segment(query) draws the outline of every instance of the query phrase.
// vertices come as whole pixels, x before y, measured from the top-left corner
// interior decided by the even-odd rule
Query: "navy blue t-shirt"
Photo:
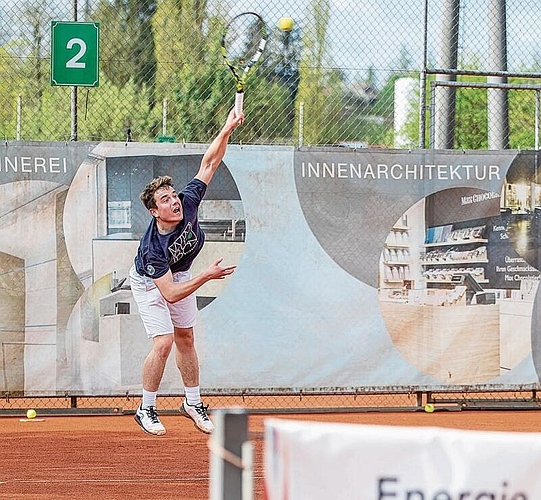
[[[156,219],[153,218],[141,240],[135,260],[135,268],[140,275],[155,279],[165,275],[170,268],[172,273],[188,270],[204,244],[205,236],[198,222],[198,208],[206,191],[207,186],[203,181],[193,178],[179,194],[183,212],[183,219],[175,229],[166,235],[160,234],[157,227]]]

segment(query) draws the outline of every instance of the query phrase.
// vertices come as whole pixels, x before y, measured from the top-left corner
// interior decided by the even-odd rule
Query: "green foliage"
[[[486,88],[461,87],[456,89],[455,137],[454,147],[458,149],[483,150],[488,148],[488,105]],[[509,90],[508,95],[509,117],[509,128],[510,132],[509,145],[510,149],[535,149],[535,92],[531,90]],[[409,117],[405,130],[406,134],[418,143],[419,115],[418,103],[416,102]],[[390,78],[380,93],[378,99],[378,115],[384,115],[384,108],[379,109],[379,105],[383,101],[385,94],[391,94],[397,76]],[[458,80],[465,83],[486,82],[486,78],[470,76],[471,77],[462,77]],[[532,85],[532,80],[513,78],[508,81],[514,84]],[[389,132],[386,137],[385,142],[391,144],[393,135]],[[427,113],[426,131],[430,129],[430,114]],[[525,68],[525,72],[533,72]],[[427,95],[427,103],[431,96]]]
[[[510,148],[515,149],[534,149],[536,144],[535,137],[535,126],[536,92],[532,91],[516,90],[511,90],[508,97],[509,101],[510,143]],[[513,83],[532,84],[532,82],[524,79],[513,79]]]
[[[13,61],[10,57],[6,49],[0,47],[0,74],[4,76],[0,80],[0,138],[11,138],[16,136],[16,128],[17,90],[22,86],[23,80],[14,67]]]
[[[154,90],[157,64],[153,36],[149,36],[152,32],[152,20],[156,7],[156,0],[115,0],[111,3],[107,0],[101,0],[94,14],[95,20],[99,21],[101,26],[101,40],[100,45],[102,65],[102,69],[107,78],[117,87],[124,87],[129,81],[133,81],[140,93],[145,88],[150,107],[154,107],[155,101]]]
[[[459,149],[487,149],[488,145],[488,135],[487,93],[486,89],[458,88],[456,94],[456,117],[460,118],[455,120],[455,143]],[[481,81],[479,78],[469,77],[461,80],[470,82]]]
[[[487,99],[488,93],[487,89],[462,88],[457,91],[455,147],[465,149],[488,149],[488,120]],[[535,92],[530,90],[508,90],[509,126],[510,132],[509,147],[513,149],[533,149],[535,145]],[[508,83],[532,85],[532,80],[512,78]],[[487,79],[470,77],[460,79],[466,82],[485,82]]]
[[[296,134],[302,124],[303,144],[320,144],[329,140],[329,132],[332,127],[332,120],[328,120],[331,114],[329,108],[329,97],[335,97],[335,89],[332,85],[333,81],[327,81],[328,73],[324,68],[324,57],[326,53],[326,35],[328,27],[330,5],[328,0],[312,0],[311,7],[314,18],[315,28],[313,32],[306,33],[302,39],[304,49],[299,68],[299,74],[300,78],[298,92],[298,100],[302,105],[302,116],[297,118],[295,129]],[[301,141],[298,135],[296,140]]]
[[[120,88],[106,81],[100,89],[100,93],[94,93],[93,89],[80,90],[81,97],[79,101],[79,136],[84,137],[88,140],[125,140],[128,127],[132,130],[133,140],[138,141],[153,141],[161,126],[161,108],[148,106],[149,96],[144,92],[139,92],[135,83],[131,82]]]

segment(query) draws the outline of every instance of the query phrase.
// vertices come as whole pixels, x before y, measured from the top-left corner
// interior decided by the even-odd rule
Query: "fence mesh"
[[[0,135],[7,140],[107,140],[164,141],[208,142],[222,123],[235,93],[232,76],[221,58],[219,46],[223,26],[236,13],[252,9],[260,13],[268,25],[271,39],[256,71],[248,80],[245,102],[246,124],[236,132],[236,140],[243,143],[409,147],[430,144],[425,129],[432,120],[437,127],[450,123],[453,132],[444,147],[467,148],[490,148],[490,90],[485,89],[448,89],[441,100],[446,119],[420,114],[420,95],[428,107],[428,86],[432,80],[493,81],[532,84],[538,83],[541,13],[535,0],[492,0],[488,2],[473,0],[382,0],[359,3],[355,0],[295,0],[218,2],[201,0],[25,0],[4,0],[0,5],[2,28],[0,38]],[[99,87],[51,86],[51,21],[55,20],[99,23]],[[536,92],[498,91],[509,106],[509,147],[527,149],[535,147]],[[479,72],[498,71],[514,73],[512,77],[477,75],[426,74],[424,70],[440,68]],[[276,23],[285,15],[294,19],[292,31],[282,31]],[[404,78],[412,78],[413,86],[396,86]]]
[[[352,392],[324,391],[308,393],[290,391],[281,393],[271,392],[251,392],[225,391],[221,394],[211,393],[202,394],[204,401],[211,409],[241,407],[252,413],[303,413],[389,411],[424,411],[424,406],[428,403],[432,403],[437,411],[492,410],[538,410],[541,406],[541,400],[536,390],[528,390],[481,392],[464,390],[460,391],[433,392],[428,391],[394,392],[365,391],[361,389]],[[24,416],[28,408],[34,408],[41,414],[127,414],[134,413],[141,401],[141,394],[130,394],[111,396],[90,396],[64,395],[43,397],[13,396],[6,393],[0,400],[0,416],[13,415]],[[159,394],[159,412],[176,414],[183,400],[183,395]]]
[[[246,10],[258,11],[268,24],[270,40],[265,53],[247,85],[245,103],[246,123],[235,132],[235,142],[258,144],[321,145],[406,147],[427,146],[467,149],[484,149],[496,146],[537,150],[539,114],[541,11],[536,0],[443,0],[372,0],[360,3],[356,0],[292,0],[219,2],[200,0],[3,0],[0,4],[0,135],[4,140],[45,141],[83,140],[207,142],[216,134],[234,100],[234,81],[220,54],[222,28],[233,15]],[[51,22],[56,20],[99,23],[99,87],[51,86]],[[396,396],[366,394],[212,396],[211,405],[240,404],[253,408],[417,406],[430,398],[447,403],[449,396],[464,402],[467,394],[418,396],[415,392]],[[133,410],[139,400],[130,395],[120,399],[75,397],[39,398],[29,401],[11,398],[7,390],[0,411],[35,406],[47,408],[111,407]],[[538,406],[537,393],[489,394],[488,400],[520,400]],[[461,88],[444,87],[439,95],[431,90],[434,81],[460,82]],[[288,15],[295,21],[292,31],[282,31],[277,20]],[[17,350],[18,331],[10,332],[9,340]],[[164,408],[175,409],[179,400],[172,396]],[[492,89],[475,83],[495,85]],[[512,83],[513,88],[497,87]]]

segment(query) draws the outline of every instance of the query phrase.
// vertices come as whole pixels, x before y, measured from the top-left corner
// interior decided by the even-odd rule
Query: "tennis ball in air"
[[[278,27],[282,30],[288,32],[292,30],[294,25],[294,20],[290,17],[281,17],[278,22]]]
[[[433,404],[429,403],[424,406],[424,408],[425,412],[430,413],[434,412],[435,408]]]
[[[32,409],[28,409],[26,414],[28,419],[32,419],[36,417],[37,415],[37,414],[36,410]]]

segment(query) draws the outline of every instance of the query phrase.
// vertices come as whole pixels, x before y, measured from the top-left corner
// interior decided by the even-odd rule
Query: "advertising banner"
[[[330,498],[373,500],[407,499],[432,500],[486,499],[533,500],[541,496],[541,479],[535,472],[540,466],[541,437],[532,433],[513,433],[446,429],[433,427],[393,427],[365,425],[319,423],[269,419],[265,425],[265,490],[267,500],[326,500]]]
[[[238,267],[230,278],[207,283],[196,292],[199,310],[196,337],[203,389],[332,389],[369,388],[389,390],[432,389],[453,387],[512,388],[538,385],[539,377],[538,247],[541,218],[541,191],[538,179],[538,159],[535,152],[362,150],[231,145],[200,206],[199,218],[207,240],[191,271],[196,275],[218,258]],[[180,190],[196,173],[206,146],[166,143],[6,143],[0,147],[0,294],[0,335],[2,351],[0,387],[7,392],[31,394],[123,394],[141,391],[141,365],[150,347],[129,287],[128,272],[150,217],[138,196],[156,175],[171,175]],[[160,391],[169,393],[182,392],[182,385],[173,360],[169,361]]]

